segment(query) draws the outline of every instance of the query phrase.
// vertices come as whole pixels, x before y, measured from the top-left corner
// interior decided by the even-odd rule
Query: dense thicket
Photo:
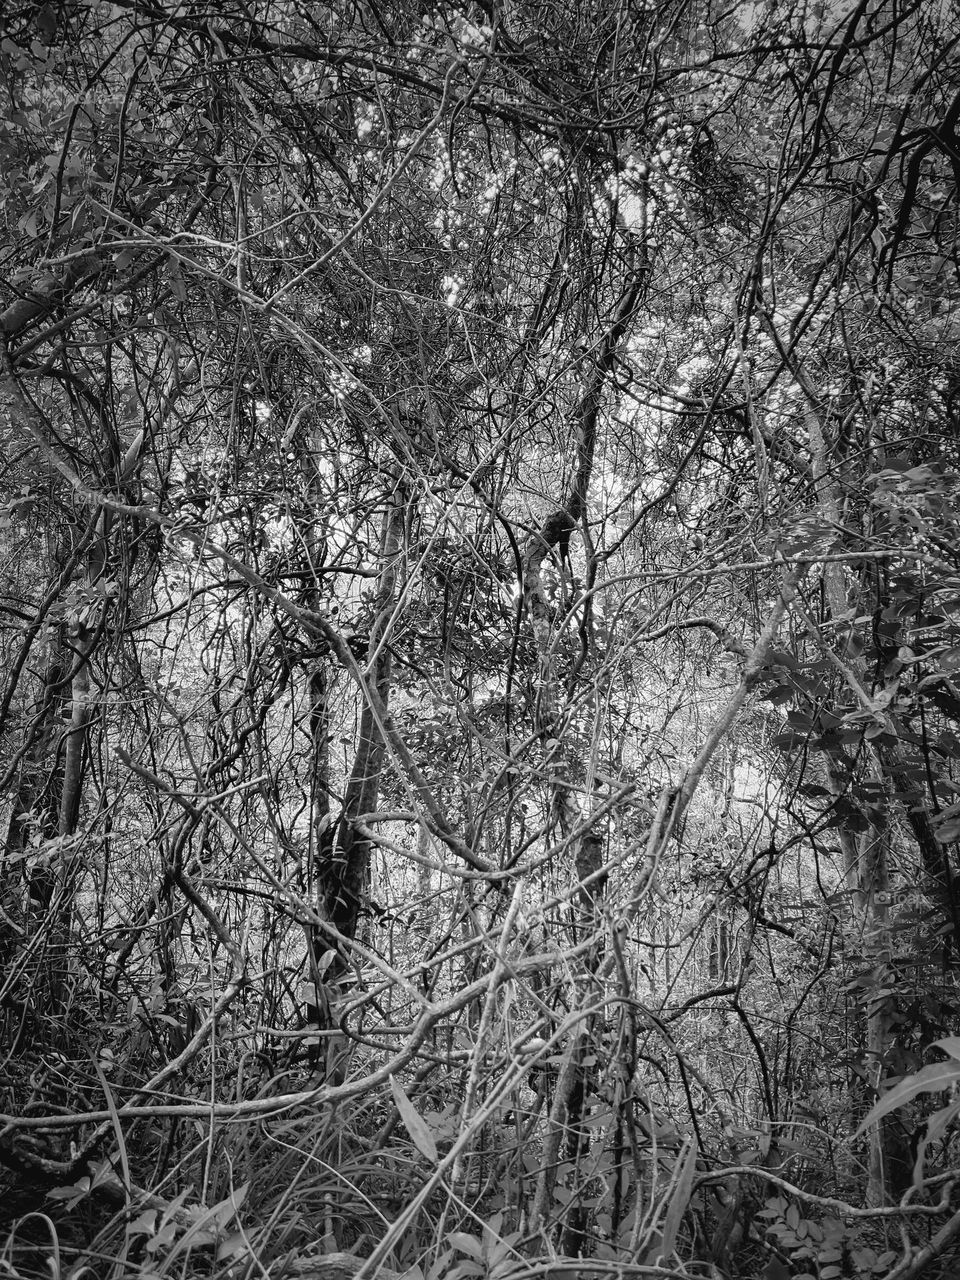
[[[529,1277],[563,1266],[586,1276],[951,1276],[960,1223],[952,1093],[959,1079],[960,690],[959,21],[949,3],[487,2],[436,10],[409,3],[78,3],[8,4],[0,21],[2,216],[0,255],[0,957],[0,1158],[9,1209],[1,1257],[9,1274],[110,1275]]]

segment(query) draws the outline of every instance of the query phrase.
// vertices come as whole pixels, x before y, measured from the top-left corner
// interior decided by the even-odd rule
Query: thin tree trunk
[[[394,607],[398,557],[405,515],[402,493],[397,490],[385,515],[380,549],[381,571],[376,598],[374,622],[371,627],[367,648],[367,659],[380,706],[376,708],[366,701],[361,709],[357,748],[346,788],[336,847],[324,869],[321,890],[325,917],[340,935],[348,939],[356,937],[360,911],[368,881],[371,841],[357,826],[360,817],[376,808],[385,754],[385,743],[380,722],[381,710],[389,707],[392,673],[391,651],[386,639]]]
[[[321,1030],[328,1032],[327,1060],[339,1059],[344,1047],[336,1011],[344,996],[349,974],[349,941],[357,936],[369,880],[372,841],[361,829],[364,816],[376,809],[386,750],[381,721],[390,701],[392,671],[391,653],[388,641],[396,599],[397,565],[406,515],[403,489],[398,483],[384,516],[380,550],[381,569],[367,648],[368,676],[377,694],[378,706],[365,701],[361,707],[357,747],[345,791],[342,813],[334,842],[320,801],[317,813],[324,826],[315,826],[319,908],[323,919],[331,928],[319,927],[312,941],[314,980],[317,985],[317,1016]],[[333,952],[321,973],[317,961],[328,952]],[[326,730],[322,714],[314,722],[318,734]],[[315,781],[318,797],[327,780],[321,777]],[[314,762],[323,763],[322,749]],[[315,754],[320,743],[315,739]]]
[[[566,501],[549,514],[525,548],[523,589],[537,654],[535,725],[555,774],[562,767],[569,784],[556,783],[551,798],[557,829],[564,840],[583,823],[570,783],[586,774],[583,762],[564,746],[552,632],[552,616],[541,575],[544,560],[555,548],[559,554],[561,573],[568,564],[570,536],[586,516],[588,491],[593,469],[597,422],[604,384],[640,299],[645,277],[645,263],[635,263],[574,412],[577,431],[576,469]],[[554,1092],[531,1215],[531,1228],[542,1231],[548,1227],[563,1147],[574,1171],[589,1153],[590,1136],[587,1124],[590,1086],[597,1073],[585,1060],[596,1018],[589,1016],[578,1024],[568,1043]],[[604,888],[601,878],[591,879],[602,865],[603,838],[591,830],[581,837],[574,852],[584,930],[599,934]],[[580,1206],[573,1207],[566,1220],[562,1238],[563,1251],[577,1257],[584,1248],[589,1214]],[[590,987],[601,959],[599,948],[588,957],[586,983]],[[581,1004],[591,1003],[587,991],[578,993]]]
[[[880,953],[885,949],[889,883],[887,849],[889,838],[885,814],[870,823],[869,828],[858,836],[841,825],[840,836],[847,886],[850,891],[854,921],[867,949]],[[877,992],[868,996],[864,1017],[865,1058],[874,1095],[862,1099],[859,1109],[855,1098],[851,1123],[859,1122],[859,1113],[878,1096],[883,1075],[888,1022],[884,1010],[884,1001]],[[827,445],[820,417],[810,408],[806,416],[818,502],[826,523],[837,528],[841,519],[839,493],[827,466]],[[868,1130],[867,1180],[866,1203],[877,1208],[889,1202],[895,1154],[888,1139],[890,1127],[879,1123]],[[824,564],[824,592],[831,619],[841,619],[850,607],[840,564]],[[866,673],[862,658],[843,651],[835,660],[850,670],[856,683],[863,686]],[[845,786],[839,761],[828,757],[827,774],[831,791],[839,797]],[[877,779],[889,778],[889,771],[879,750],[873,751]]]

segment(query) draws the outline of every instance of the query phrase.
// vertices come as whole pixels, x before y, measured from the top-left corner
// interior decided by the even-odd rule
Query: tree
[[[956,21],[946,7],[610,5],[478,4],[447,13],[406,5],[237,4],[218,12],[190,4],[18,5],[2,21],[7,252],[2,276],[3,488],[3,1003],[11,1075],[0,1159],[21,1192],[52,1199],[78,1268],[99,1251],[149,1268],[168,1255],[239,1266],[318,1246],[317,1272],[506,1273],[549,1255],[680,1271],[695,1261],[746,1275],[812,1271],[918,1274],[867,1239],[839,1240],[831,1215],[916,1231],[953,1161],[945,1126],[942,1170],[914,1159],[902,1129],[927,1113],[870,1110],[887,1082],[921,1068],[926,1047],[948,1030],[955,993],[955,605]],[[262,1123],[273,1155],[254,1159],[242,1135]],[[934,1248],[943,1255],[960,1223],[949,1215]]]

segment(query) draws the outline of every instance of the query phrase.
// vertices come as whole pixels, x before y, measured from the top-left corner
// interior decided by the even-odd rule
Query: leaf
[[[503,1219],[503,1210],[499,1210],[492,1215],[484,1226],[483,1239],[487,1245],[493,1245],[499,1242]]]
[[[219,1262],[231,1260],[242,1255],[249,1248],[246,1237],[243,1231],[236,1231],[226,1236],[218,1246],[215,1259]]]
[[[960,1036],[948,1036],[935,1041],[932,1046],[941,1050],[952,1058],[960,1060]]]
[[[72,1209],[89,1194],[91,1187],[91,1180],[88,1175],[78,1180],[75,1184],[53,1188],[47,1192],[47,1199],[67,1201],[67,1209]]]
[[[447,1269],[453,1254],[452,1248],[446,1248],[436,1259],[427,1271],[426,1280],[439,1280],[447,1274]]]
[[[237,1188],[231,1191],[227,1197],[210,1209],[210,1213],[220,1228],[224,1228],[234,1215],[238,1213],[247,1196],[249,1189],[249,1180]]]
[[[698,1152],[698,1146],[695,1138],[691,1138],[685,1155],[681,1156],[680,1168],[664,1218],[662,1232],[661,1256],[665,1261],[673,1255],[683,1216],[688,1208]]]
[[[458,1280],[462,1277],[482,1276],[485,1275],[486,1269],[482,1264],[474,1261],[465,1260],[457,1263],[455,1267],[449,1272],[448,1280]]]
[[[903,1080],[880,1099],[868,1113],[854,1134],[854,1138],[861,1136],[867,1129],[894,1110],[910,1101],[920,1093],[941,1091],[950,1087],[960,1079],[960,1062],[951,1060],[947,1062],[932,1064]]]
[[[421,1153],[434,1163],[439,1163],[439,1155],[433,1135],[429,1127],[416,1110],[411,1101],[395,1078],[391,1074],[390,1079],[391,1088],[397,1108],[411,1138]]]
[[[177,1236],[178,1226],[173,1222],[167,1222],[161,1226],[155,1235],[147,1241],[144,1247],[148,1253],[153,1254],[172,1246]]]
[[[128,1235],[144,1234],[152,1235],[156,1227],[157,1213],[157,1209],[147,1209],[140,1213],[137,1218],[128,1225],[127,1229]]]
[[[791,1280],[791,1272],[778,1258],[772,1258],[767,1264],[762,1274],[765,1280]]]
[[[461,1252],[477,1259],[483,1259],[483,1249],[481,1241],[467,1233],[456,1231],[448,1234],[449,1243]]]
[[[38,37],[43,44],[49,46],[52,42],[56,33],[57,23],[57,15],[55,7],[51,4],[45,4],[39,11],[35,20]]]
[[[792,687],[788,685],[780,684],[774,686],[761,696],[775,705],[781,705],[791,701],[794,695],[794,691]]]
[[[187,289],[179,265],[175,260],[171,260],[167,267],[166,276],[171,291],[176,299],[181,302],[187,301]]]
[[[919,1135],[912,1179],[914,1186],[919,1190],[923,1181],[926,1152],[929,1145],[939,1142],[960,1112],[960,1102],[955,1101],[936,1112],[927,1119],[925,1125],[921,1125],[917,1131]]]

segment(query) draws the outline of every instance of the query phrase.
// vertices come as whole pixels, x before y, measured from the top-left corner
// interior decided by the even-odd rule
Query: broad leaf
[[[683,1217],[689,1205],[698,1152],[698,1146],[695,1138],[691,1138],[689,1148],[681,1159],[681,1166],[675,1182],[664,1219],[662,1231],[661,1256],[665,1263],[673,1254]]]
[[[483,1247],[481,1241],[468,1233],[456,1231],[449,1233],[448,1242],[461,1252],[480,1260],[483,1256]]]
[[[857,1137],[863,1134],[870,1126],[923,1092],[935,1092],[949,1088],[960,1079],[960,1062],[950,1061],[941,1063],[932,1064],[903,1080],[880,1099],[868,1113],[853,1136]]]
[[[938,1048],[952,1058],[960,1060],[960,1036],[948,1036],[933,1042],[933,1047]]]
[[[390,1085],[397,1108],[411,1138],[421,1153],[434,1163],[439,1162],[439,1155],[433,1135],[429,1127],[416,1110],[411,1101],[395,1078],[391,1074]]]

